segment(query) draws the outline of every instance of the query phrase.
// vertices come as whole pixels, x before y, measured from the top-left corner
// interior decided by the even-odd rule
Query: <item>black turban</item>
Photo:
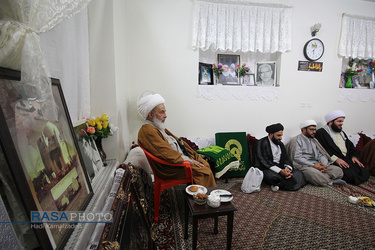
[[[279,123],[275,124],[273,124],[266,127],[266,132],[270,134],[270,133],[274,133],[284,129],[283,125]]]

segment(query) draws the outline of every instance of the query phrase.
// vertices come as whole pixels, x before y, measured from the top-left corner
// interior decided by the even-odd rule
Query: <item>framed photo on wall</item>
[[[218,54],[218,61],[219,65],[221,62],[223,71],[222,73],[219,77],[219,83],[222,84],[226,84],[237,85],[239,84],[238,79],[238,74],[237,70],[240,63],[240,55],[220,54]]]
[[[199,62],[199,84],[202,85],[213,85],[213,75],[212,64],[208,64]]]
[[[92,188],[82,160],[60,83],[58,79],[52,79],[52,93],[56,104],[57,120],[46,120],[43,115],[46,103],[42,100],[29,96],[24,84],[20,84],[20,72],[3,68],[0,68],[0,120],[2,127],[0,134],[0,142],[12,175],[28,216],[33,210],[42,213],[46,211],[54,211],[63,212],[84,210],[93,195]],[[71,224],[63,223],[30,223],[32,227],[39,242],[41,249],[62,249],[74,229]]]
[[[74,123],[74,128],[75,134],[77,141],[81,154],[87,173],[91,181],[92,181],[95,176],[104,166],[103,162],[100,156],[99,152],[93,139],[86,133],[87,127],[86,120],[81,120]]]
[[[276,76],[277,76],[276,71],[276,62],[257,62],[256,67],[257,70],[256,81],[257,86],[278,86]]]
[[[255,74],[251,73],[248,73],[244,75],[244,85],[251,86],[256,86]]]

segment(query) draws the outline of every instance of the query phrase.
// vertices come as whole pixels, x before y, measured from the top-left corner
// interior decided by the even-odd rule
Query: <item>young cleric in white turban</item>
[[[359,185],[364,182],[368,180],[370,175],[368,171],[362,163],[358,159],[358,154],[353,143],[349,140],[346,134],[342,129],[342,128],[346,115],[342,110],[335,110],[325,115],[326,125],[318,130],[317,131],[315,137],[325,149],[329,155],[329,159],[333,164],[342,168],[344,175],[342,179],[348,183],[355,185]]]
[[[178,142],[178,137],[174,136],[170,131],[165,128],[165,121],[167,117],[164,98],[158,94],[153,94],[141,98],[138,103],[138,110],[145,120],[144,124],[140,129],[138,135],[138,144],[144,148],[152,154],[157,157],[171,163],[179,164],[185,161],[189,161],[192,167],[194,183],[200,185],[207,187],[215,187],[216,185],[215,179],[208,162],[207,162],[194,151],[188,144],[184,143],[189,155],[185,155]],[[153,170],[158,177],[164,179],[185,179],[185,173],[184,169],[180,167],[168,166],[155,163]]]
[[[343,172],[340,167],[331,164],[328,159],[329,155],[315,138],[316,129],[317,123],[313,120],[306,120],[300,124],[301,134],[298,135],[292,138],[286,147],[288,154],[292,161],[294,167],[302,171],[307,181],[312,184],[318,186],[326,186],[334,184],[343,185],[347,183],[339,178],[343,178]]]

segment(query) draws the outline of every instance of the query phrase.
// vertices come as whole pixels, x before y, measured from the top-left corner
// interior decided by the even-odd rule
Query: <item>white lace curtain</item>
[[[346,14],[342,14],[341,33],[341,37],[340,37],[338,54],[341,56],[346,57],[358,58],[362,59],[375,58],[375,18],[366,17],[362,16],[357,16]]]
[[[70,116],[73,122],[81,119],[84,117],[90,117],[90,75],[88,29],[88,14],[87,7],[80,12],[51,29],[50,31],[40,34],[43,49],[46,61],[49,66],[50,76],[60,80],[63,91]]]
[[[90,0],[66,0],[62,1],[56,0],[0,0],[0,66],[14,69],[21,70],[21,82],[30,98],[36,98],[41,102],[45,103],[44,119],[51,120],[56,118],[52,93],[48,70],[43,54],[39,34],[48,31],[64,20],[72,16],[86,7]]]
[[[193,39],[192,43],[193,49],[199,48],[204,51],[210,49],[214,51],[225,51],[260,52],[264,53],[285,52],[291,50],[291,22],[292,8],[284,5],[248,3],[243,1],[197,0],[194,3],[193,32]]]

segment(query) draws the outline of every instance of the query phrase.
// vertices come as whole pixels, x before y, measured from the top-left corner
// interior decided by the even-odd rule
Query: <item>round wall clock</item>
[[[306,43],[303,50],[304,51],[304,55],[306,58],[307,59],[311,61],[315,61],[321,58],[324,52],[324,46],[323,42],[320,39],[314,38],[306,42]]]

